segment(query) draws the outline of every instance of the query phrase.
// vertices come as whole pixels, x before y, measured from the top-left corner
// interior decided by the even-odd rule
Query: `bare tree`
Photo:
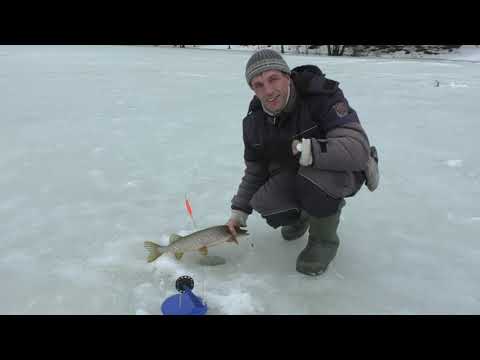
[[[343,55],[343,50],[344,46],[342,45],[332,45],[332,56],[341,56],[342,53]]]
[[[346,48],[347,48],[355,45],[327,45],[328,53],[329,56],[343,56]]]

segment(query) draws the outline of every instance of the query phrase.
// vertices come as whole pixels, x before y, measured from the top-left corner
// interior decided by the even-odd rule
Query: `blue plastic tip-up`
[[[193,279],[186,276],[177,279],[176,287],[181,293],[170,297],[165,300],[161,307],[162,313],[165,315],[204,315],[208,310],[207,305],[203,303],[202,299],[198,297],[192,292],[193,286]]]
[[[174,295],[166,299],[162,305],[161,310],[164,315],[203,315],[207,312],[207,308],[206,304],[203,304],[202,299],[193,294],[191,290],[187,289],[183,293]]]

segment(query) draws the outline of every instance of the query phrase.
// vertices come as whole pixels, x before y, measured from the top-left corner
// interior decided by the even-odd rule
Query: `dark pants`
[[[339,209],[343,199],[336,199],[329,196],[320,188],[305,178],[294,173],[280,173],[270,178],[255,194],[251,201],[251,206],[266,219],[267,223],[274,228],[281,226],[291,225],[298,221],[300,214],[302,210],[306,211],[310,216],[319,217],[326,217],[335,214]]]

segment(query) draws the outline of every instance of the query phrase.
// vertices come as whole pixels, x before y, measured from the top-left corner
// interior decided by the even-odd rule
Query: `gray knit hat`
[[[288,65],[279,53],[274,50],[270,49],[263,49],[256,52],[252,55],[247,63],[246,68],[245,74],[247,82],[250,85],[251,80],[256,76],[267,70],[278,70],[290,75],[290,70]]]

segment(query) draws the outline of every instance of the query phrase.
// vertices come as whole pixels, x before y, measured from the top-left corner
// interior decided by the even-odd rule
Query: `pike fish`
[[[192,251],[198,251],[203,255],[208,255],[208,248],[226,242],[234,242],[238,244],[237,239],[245,237],[249,235],[246,229],[236,229],[237,233],[237,238],[233,237],[226,225],[220,225],[207,228],[193,233],[186,236],[181,236],[173,233],[170,237],[170,244],[167,246],[161,246],[153,242],[147,241],[144,242],[144,246],[148,250],[149,254],[147,258],[147,262],[153,262],[160,256],[165,253],[173,253],[178,260],[180,260],[185,252]]]

